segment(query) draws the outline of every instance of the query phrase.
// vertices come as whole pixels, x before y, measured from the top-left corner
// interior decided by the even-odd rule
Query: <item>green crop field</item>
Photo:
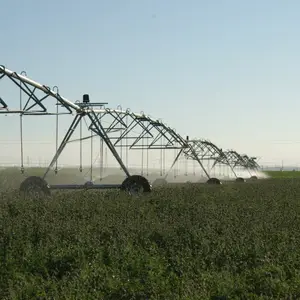
[[[118,191],[101,192],[93,191],[58,192],[46,199],[23,199],[12,189],[16,179],[12,172],[2,171],[0,197],[0,299],[280,299],[300,299],[300,179],[285,178],[260,180],[256,182],[225,184],[221,186],[210,186],[202,184],[188,184],[156,189],[150,194],[135,198]]]
[[[267,171],[263,172],[265,173],[271,177],[272,178],[300,178],[300,171]]]

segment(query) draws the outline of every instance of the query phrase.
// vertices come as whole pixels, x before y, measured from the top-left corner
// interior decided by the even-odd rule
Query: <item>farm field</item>
[[[151,194],[139,197],[132,197],[118,191],[99,192],[93,191],[55,192],[49,199],[22,199],[9,183],[16,182],[14,172],[2,172],[0,198],[0,299],[274,299],[300,299],[300,270],[299,266],[300,248],[300,178],[275,178],[240,184],[234,183],[215,186],[196,184],[173,185],[155,189]],[[4,183],[9,187],[4,190]]]
[[[264,173],[268,175],[272,178],[300,178],[300,171],[265,171]]]

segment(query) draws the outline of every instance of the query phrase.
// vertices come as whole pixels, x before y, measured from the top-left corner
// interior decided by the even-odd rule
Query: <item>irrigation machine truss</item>
[[[18,108],[11,108],[8,100],[0,96],[0,114],[20,114],[21,172],[24,173],[23,154],[23,138],[22,125],[24,116],[38,116],[49,115],[56,116],[57,125],[59,115],[72,115],[73,119],[60,144],[58,142],[58,126],[56,126],[56,151],[47,169],[42,177],[32,176],[28,177],[21,183],[20,190],[26,192],[30,190],[40,191],[44,194],[50,194],[50,189],[112,189],[116,188],[130,192],[131,194],[141,192],[150,192],[152,187],[146,178],[142,175],[131,175],[122,156],[117,152],[117,147],[133,150],[163,150],[177,149],[178,153],[170,169],[172,169],[178,159],[182,154],[187,159],[191,159],[198,163],[208,178],[207,183],[214,184],[222,184],[219,179],[211,177],[203,165],[203,159],[213,159],[215,163],[227,164],[238,181],[243,180],[236,175],[234,168],[239,165],[251,170],[259,168],[254,158],[250,158],[246,155],[242,156],[234,151],[224,152],[212,143],[205,140],[190,140],[184,138],[160,120],[156,120],[142,113],[133,113],[128,109],[124,110],[120,107],[116,109],[105,108],[106,103],[94,103],[89,101],[89,95],[85,94],[82,101],[73,102],[61,96],[57,87],[51,88],[28,78],[26,72],[16,73],[0,65],[0,80],[9,79],[20,92],[20,104]],[[49,185],[45,178],[53,166],[56,174],[58,170],[57,162],[61,154],[68,143],[92,138],[99,136],[102,147],[100,154],[103,154],[103,143],[105,144],[116,160],[127,177],[122,184],[94,184],[90,180],[82,185],[75,184],[57,185]],[[86,125],[91,135],[84,137],[82,136],[82,124]],[[79,127],[80,133],[80,139],[72,138],[74,131]],[[82,171],[82,148],[80,154],[80,171]],[[48,106],[48,99],[53,101],[52,110]],[[24,102],[24,94],[28,98]],[[164,179],[168,176],[168,171]]]
[[[221,181],[217,178],[210,176],[211,172],[216,166],[217,164],[227,166],[230,170],[234,176],[236,182],[246,182],[245,178],[239,177],[236,172],[235,167],[239,166],[245,169],[249,172],[251,179],[257,179],[257,176],[253,176],[251,173],[251,170],[258,170],[259,166],[255,161],[255,158],[250,158],[246,155],[241,156],[235,151],[224,151],[216,145],[209,140],[201,139],[196,139],[188,140],[187,138],[188,147],[182,148],[175,159],[170,169],[164,178],[166,178],[171,170],[182,155],[188,160],[196,160],[201,162],[201,166],[205,174],[208,179],[207,183],[212,183],[221,184]],[[205,168],[203,162],[205,161],[213,161],[212,166],[208,169]]]
[[[215,161],[214,165],[218,163],[224,163],[229,164],[233,171],[236,167],[241,167],[245,169],[249,174],[250,176],[250,180],[256,180],[258,179],[257,175],[257,171],[261,168],[260,167],[256,161],[257,157],[250,157],[246,155],[241,155],[235,151],[233,150],[228,150],[224,152],[226,159],[226,160],[222,157],[217,158]],[[237,181],[241,181],[243,179],[237,179]]]

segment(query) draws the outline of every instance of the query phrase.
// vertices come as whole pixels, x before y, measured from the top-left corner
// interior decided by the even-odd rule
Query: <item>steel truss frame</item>
[[[88,128],[97,135],[99,135],[99,131],[96,125],[98,123],[104,124],[106,123],[110,124],[107,127],[103,126],[103,129],[112,141],[114,147],[128,147],[132,150],[153,149],[179,149],[187,147],[186,142],[175,130],[169,127],[160,120],[155,120],[144,114],[139,114],[133,113],[128,110],[124,111],[120,110],[116,110],[105,108],[92,114],[91,124]],[[121,134],[118,136],[112,134],[117,132]],[[113,121],[108,121],[109,118]]]
[[[216,145],[210,141],[205,139],[193,139],[195,140],[190,140],[189,143],[191,144],[192,148],[196,149],[197,155],[200,159],[201,160],[205,161],[206,160],[214,160],[214,162],[211,168],[211,170],[213,169],[218,161],[222,162],[222,164],[227,165],[229,166],[232,172],[237,179],[237,176],[234,170],[231,165],[230,165],[226,155],[221,148],[220,148]],[[188,159],[192,159],[194,158],[190,156],[190,151],[185,151],[185,157]]]
[[[88,95],[84,95],[83,102],[76,101],[75,103],[61,96],[57,87],[52,89],[33,80],[27,77],[25,72],[19,74],[8,69],[0,65],[0,84],[5,78],[13,83],[20,91],[20,104],[19,108],[10,108],[8,99],[0,98],[0,114],[20,114],[21,118],[28,115],[34,116],[39,115],[61,115],[70,114],[74,116],[73,120],[60,144],[57,143],[57,150],[43,176],[43,181],[69,142],[80,141],[98,136],[105,143],[128,178],[131,176],[129,172],[117,150],[118,147],[122,148],[126,147],[131,150],[158,149],[163,150],[176,149],[180,150],[170,169],[166,174],[165,179],[181,155],[184,155],[187,159],[191,159],[197,161],[209,180],[212,179],[202,163],[203,160],[212,159],[216,162],[223,163],[229,166],[236,177],[234,166],[238,163],[235,160],[233,167],[229,159],[233,159],[232,155],[224,152],[210,141],[201,139],[197,140],[191,140],[185,139],[173,129],[168,126],[160,120],[153,119],[143,113],[134,113],[129,110],[115,109],[104,108],[106,103],[93,103],[89,101]],[[76,128],[81,125],[84,120],[92,134],[86,137],[80,137],[80,139],[71,139]],[[252,158],[240,157],[238,162],[251,167],[257,166]],[[83,188],[87,185],[57,185],[50,187],[54,189],[61,188]],[[120,187],[120,185],[93,185],[88,188],[111,188]],[[54,102],[56,109],[52,111],[46,104],[51,98]],[[21,94],[28,96],[24,105],[21,99]]]
[[[2,107],[1,108],[0,113],[6,113],[4,114],[13,113],[19,113],[23,115],[55,115],[58,113],[49,111],[45,105],[45,101],[51,97],[55,99],[57,104],[61,105],[65,110],[64,112],[60,112],[59,114],[72,114],[74,109],[77,112],[81,111],[79,107],[67,99],[61,96],[58,92],[53,91],[49,86],[43,85],[36,82],[25,76],[9,70],[2,65],[0,65],[0,80],[8,79],[15,84],[19,88],[21,92],[25,93],[28,97],[24,105],[21,104],[19,108],[14,108],[12,109],[9,107],[8,100],[1,98],[0,103]],[[21,72],[25,74],[27,72]]]
[[[10,108],[7,100],[1,99],[1,107],[0,114],[20,114],[21,117],[27,115],[54,115],[71,114],[75,116],[59,146],[57,145],[57,150],[48,167],[43,176],[43,181],[57,160],[68,143],[76,140],[70,140],[76,128],[85,120],[88,125],[88,129],[95,134],[88,137],[81,137],[80,140],[98,136],[103,140],[117,161],[127,177],[131,176],[128,170],[117,151],[117,147],[128,147],[133,150],[142,149],[182,149],[189,147],[186,141],[177,133],[160,120],[156,120],[142,113],[141,114],[133,113],[128,110],[114,110],[103,107],[107,103],[90,103],[88,95],[84,95],[83,103],[73,102],[61,96],[58,92],[58,87],[56,92],[48,86],[39,83],[25,76],[9,70],[3,66],[0,66],[0,80],[7,78],[17,86],[20,90],[20,94],[24,93],[29,97],[24,105],[20,102],[20,108]],[[55,111],[51,111],[46,105],[45,99],[53,98],[57,107]],[[51,188],[80,188],[83,186],[71,185],[62,185],[58,186],[51,186]],[[64,107],[64,111],[58,111],[58,106]],[[93,186],[93,188],[100,188],[104,185]],[[119,136],[115,135],[119,132]],[[109,187],[105,184],[105,188]]]
[[[164,179],[166,179],[169,173],[175,165],[178,160],[182,156],[189,160],[196,160],[207,177],[209,182],[216,181],[217,179],[211,177],[209,173],[204,166],[202,162],[205,160],[215,160],[221,157],[226,160],[226,155],[225,157],[223,151],[210,141],[202,139],[187,140],[188,147],[182,148],[177,155],[174,160],[170,168],[166,174]],[[234,170],[232,169],[233,173],[235,174]]]
[[[238,166],[240,166],[244,168],[248,171],[249,175],[252,176],[251,171],[251,170],[256,171],[260,168],[258,164],[255,160],[256,160],[256,157],[249,157],[246,155],[241,155],[235,151],[233,150],[228,150],[224,152],[226,157],[227,157],[227,161],[233,169],[237,167]],[[216,161],[216,163],[224,163],[224,159],[222,157],[221,159]]]
[[[183,156],[187,159],[191,159],[196,161],[198,163],[208,179],[209,184],[210,183],[216,183],[220,184],[220,181],[216,182],[215,178],[211,178],[211,177],[205,168],[202,162],[203,161],[203,157],[201,155],[200,147],[197,142],[202,140],[189,140],[187,137],[186,144],[187,142],[187,147],[181,148],[174,160],[170,168],[164,177],[164,179],[166,179],[180,157]]]
[[[127,176],[130,176],[129,172],[118,153],[116,149],[118,147],[127,147],[133,150],[156,149],[181,149],[187,146],[185,140],[171,128],[166,126],[163,122],[154,120],[149,117],[127,111],[115,110],[104,108],[105,109],[91,110],[76,115],[65,136],[59,147],[56,155],[51,162],[47,170],[48,173],[64,149],[68,142],[80,141],[81,140],[93,138],[94,136],[98,136],[103,139],[109,149],[112,153]],[[88,129],[92,131],[94,135],[71,140],[70,139],[73,133],[82,120],[83,117],[88,125]],[[113,120],[106,121],[109,125],[105,127],[105,116]],[[116,137],[115,133],[120,133],[120,135]],[[134,135],[130,135],[130,133],[135,133],[139,132]],[[128,121],[124,121],[126,117]]]
[[[250,169],[248,170],[258,171],[260,168],[259,164],[256,161],[257,158],[255,157],[250,157],[247,155],[242,155],[243,161],[244,159],[244,164],[245,168]]]
[[[183,148],[178,154],[174,160],[172,165],[165,177],[166,178],[171,170],[182,155],[187,159],[195,160],[196,159],[202,162],[206,160],[214,160],[211,170],[218,164],[227,165],[230,169],[238,182],[240,182],[244,180],[236,175],[235,166],[241,166],[247,169],[251,177],[252,175],[250,170],[259,170],[259,165],[255,161],[255,157],[250,158],[246,155],[241,155],[236,152],[232,150],[228,151],[224,151],[216,145],[210,141],[205,139],[194,139],[188,141],[189,147]],[[201,166],[204,171],[206,176],[210,180],[211,178],[208,171],[204,167],[201,162]]]

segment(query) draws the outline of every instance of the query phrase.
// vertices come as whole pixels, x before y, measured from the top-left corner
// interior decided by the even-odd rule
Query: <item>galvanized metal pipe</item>
[[[56,98],[57,94],[52,90],[50,88],[43,85],[29,78],[17,73],[12,71],[8,69],[3,66],[0,66],[0,74],[5,74],[8,76],[18,80],[22,80],[22,81],[35,87],[40,90],[41,90],[46,94],[48,94]],[[75,104],[71,101],[61,96],[59,96],[60,101],[61,101],[68,106],[76,110],[77,111],[81,111],[81,108],[77,105]]]

